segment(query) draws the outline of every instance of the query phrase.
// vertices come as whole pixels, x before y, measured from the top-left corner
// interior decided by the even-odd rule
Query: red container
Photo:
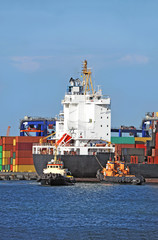
[[[13,171],[13,165],[10,165],[10,171]]]
[[[18,151],[17,149],[16,154],[16,158],[32,158],[32,150],[20,150]]]
[[[17,165],[33,165],[34,163],[33,162],[33,158],[16,158],[15,163]]]
[[[158,149],[155,149],[155,156],[158,156]],[[153,149],[152,150],[153,152]]]
[[[154,159],[154,164],[158,164],[158,156],[155,156]]]
[[[150,156],[148,156],[147,161],[148,164],[154,164],[155,160],[154,157]]]
[[[39,142],[42,137],[38,137],[24,136],[17,136],[16,139],[16,144],[19,143],[39,143]]]
[[[32,151],[32,147],[33,143],[22,143],[18,142],[16,145],[16,150],[28,150]]]
[[[0,140],[0,146],[2,146],[3,142],[1,137]]]
[[[10,157],[14,158],[13,157],[13,150],[10,150]]]
[[[146,145],[144,144],[136,144],[136,148],[142,148],[146,149]]]
[[[5,146],[3,143],[3,149],[4,151],[8,151],[13,150],[13,145],[9,144],[5,144]]]
[[[3,145],[9,145],[7,144],[13,145],[13,139],[15,139],[15,137],[3,137],[2,139]]]
[[[134,164],[138,164],[138,156],[131,156],[130,163]]]
[[[155,142],[155,148],[158,149],[158,132],[156,133]]]

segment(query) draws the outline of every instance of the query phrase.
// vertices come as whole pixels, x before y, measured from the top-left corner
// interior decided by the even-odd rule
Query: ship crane
[[[84,92],[85,96],[87,92],[90,92],[90,85],[91,87],[92,93],[94,96],[94,92],[91,76],[91,70],[87,68],[87,61],[86,59],[83,63],[83,67],[82,71],[83,75],[83,87],[85,87]]]

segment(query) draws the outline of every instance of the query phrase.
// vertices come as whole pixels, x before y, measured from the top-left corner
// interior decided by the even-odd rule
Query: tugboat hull
[[[145,182],[145,180],[140,177],[141,178],[137,177],[113,177],[108,176],[106,177],[102,180],[102,182],[111,183],[127,184],[141,185],[141,184]]]
[[[46,186],[57,186],[70,185],[74,185],[75,181],[73,178],[66,177],[61,175],[62,174],[43,174],[39,181],[40,183],[41,181],[41,185]]]

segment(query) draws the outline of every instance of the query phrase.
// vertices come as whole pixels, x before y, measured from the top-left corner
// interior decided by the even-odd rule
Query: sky
[[[0,0],[0,111],[1,115],[0,124],[0,136],[5,136],[7,131],[7,127],[11,125],[10,136],[20,135],[19,125],[20,121],[24,116],[41,117],[55,117],[62,109],[61,101],[64,97],[71,76],[75,78],[80,77],[82,68],[82,62],[86,59],[88,63],[88,67],[92,68],[92,79],[96,90],[98,85],[100,85],[104,94],[111,96],[112,128],[118,128],[122,125],[140,127],[142,119],[146,112],[154,112],[158,111],[158,23],[158,0],[82,0],[78,1],[70,0],[4,0]]]

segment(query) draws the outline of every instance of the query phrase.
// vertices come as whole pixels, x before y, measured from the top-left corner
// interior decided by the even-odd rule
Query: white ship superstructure
[[[72,139],[71,143],[67,144],[64,140],[58,145],[57,152],[62,155],[68,154],[83,155],[93,155],[99,153],[110,152],[114,152],[114,148],[109,144],[111,140],[111,102],[110,97],[102,94],[102,90],[98,88],[98,91],[94,91],[92,82],[91,77],[91,70],[87,68],[87,61],[84,61],[83,66],[82,75],[83,73],[83,82],[79,79],[75,79],[71,78],[69,82],[70,84],[68,88],[64,98],[62,101],[63,108],[63,112],[59,114],[59,116],[56,121],[56,134],[52,138],[52,140],[57,140],[61,139],[64,134],[70,135]],[[37,154],[41,152],[42,146],[34,146],[33,151],[34,154]],[[55,146],[47,146],[47,151]]]
[[[59,118],[56,123],[56,138],[59,139],[65,132],[71,135],[73,139],[92,139],[90,140],[102,139],[110,142],[111,136],[111,101],[109,96],[103,96],[100,88],[97,92],[94,92],[92,84],[91,89],[90,91],[91,75],[90,69],[87,69],[87,63],[85,60],[84,64],[83,73],[86,79],[82,82],[78,79],[70,78],[70,85],[63,101],[62,100],[63,108],[63,113],[61,114],[64,118]]]

